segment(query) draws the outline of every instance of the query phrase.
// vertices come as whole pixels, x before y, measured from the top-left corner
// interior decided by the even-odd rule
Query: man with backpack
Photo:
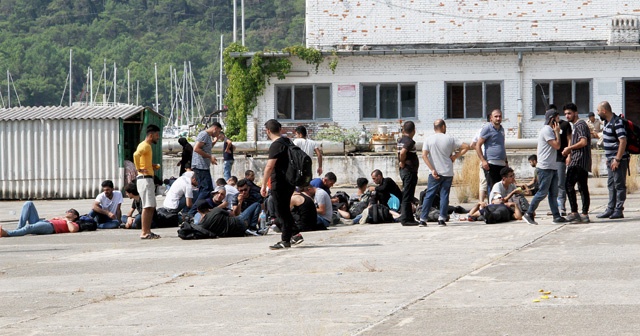
[[[290,200],[296,187],[287,178],[287,173],[289,166],[289,146],[293,145],[289,139],[281,136],[281,125],[276,119],[270,119],[265,124],[266,133],[268,138],[273,141],[269,149],[268,160],[266,164],[262,181],[261,194],[263,197],[267,197],[267,186],[270,181],[271,193],[275,207],[275,211],[276,217],[282,231],[281,236],[281,241],[271,246],[270,249],[277,250],[291,247],[292,242],[295,246],[304,240],[301,234],[293,235],[294,223],[290,208]]]
[[[623,211],[626,198],[626,178],[629,165],[629,155],[626,150],[627,142],[627,135],[623,121],[620,117],[613,113],[610,105],[606,100],[598,104],[597,111],[598,115],[605,123],[603,130],[602,135],[607,168],[607,183],[609,194],[609,199],[606,211],[596,216],[599,218],[604,218],[615,219],[624,218]]]

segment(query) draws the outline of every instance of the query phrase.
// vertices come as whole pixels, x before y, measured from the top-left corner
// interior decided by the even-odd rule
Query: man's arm
[[[619,146],[617,154],[615,160],[610,163],[611,168],[614,172],[619,167],[620,161],[622,158],[624,154],[626,149],[627,139],[626,137],[620,137],[619,140]]]
[[[555,138],[547,141],[547,142],[553,149],[558,150],[560,147],[561,146],[560,129],[559,123],[555,123],[555,125],[553,128],[553,130],[555,134]]]
[[[111,213],[108,209],[102,209],[100,205],[100,202],[96,201],[95,200],[92,210],[100,214],[102,214],[114,219],[116,215]]]
[[[314,150],[318,159],[318,167],[317,171],[318,175],[321,175],[323,171],[322,167],[323,157],[323,151],[316,147]]]
[[[134,152],[133,156],[134,164],[136,168],[137,172],[139,172],[143,174],[147,173],[147,170],[145,169],[141,169],[140,162],[140,160],[144,152],[138,149]]]
[[[476,143],[476,152],[481,162],[483,170],[489,170],[489,165],[485,158],[484,157],[482,151],[482,147],[486,139],[479,137],[477,142]]]
[[[70,233],[80,232],[79,231],[79,225],[73,222],[67,220],[67,225]]]
[[[115,220],[116,219],[119,223],[120,222],[122,218],[121,203],[117,205],[116,216]]]
[[[194,152],[204,158],[209,158],[212,164],[217,164],[217,162],[216,158],[212,155],[207,153],[202,149],[204,145],[204,142],[197,141],[196,144],[194,148]]]
[[[267,195],[267,185],[270,179],[272,173],[275,167],[275,166],[277,159],[273,158],[275,159],[268,159],[265,168],[262,181],[261,194],[264,197],[268,196]]]
[[[429,152],[427,150],[423,150],[422,155],[423,160],[430,170],[432,175],[435,179],[439,179],[439,176],[433,165],[430,161],[428,157]]]
[[[406,155],[408,151],[407,150],[406,148],[402,148],[399,154],[399,166],[401,169],[404,168],[406,159]]]
[[[458,158],[465,155],[469,149],[470,147],[468,144],[464,143],[462,143],[458,151],[450,157],[453,163],[457,158]]]

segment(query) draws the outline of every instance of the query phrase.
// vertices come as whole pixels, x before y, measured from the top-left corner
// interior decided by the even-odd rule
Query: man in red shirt
[[[33,202],[27,201],[23,206],[21,216],[16,230],[5,231],[0,225],[0,236],[2,237],[23,236],[29,234],[35,234],[40,235],[44,234],[65,233],[71,233],[78,232],[80,228],[77,222],[80,216],[78,212],[74,209],[67,210],[64,217],[56,217],[49,220],[41,220]]]

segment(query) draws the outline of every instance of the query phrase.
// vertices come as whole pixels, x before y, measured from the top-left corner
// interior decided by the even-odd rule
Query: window
[[[494,109],[502,109],[502,90],[500,82],[464,82],[460,83],[447,83],[446,93],[447,109],[447,118],[453,119],[472,118],[486,119],[486,116],[491,113]]]
[[[533,81],[535,93],[534,106],[535,115],[540,116],[544,115],[549,104],[554,103],[559,110],[567,103],[572,102],[577,105],[579,114],[588,114],[591,106],[591,80],[551,80],[549,81]]]
[[[331,119],[331,89],[330,85],[306,85],[280,85],[276,86],[276,118],[280,120],[306,120],[327,119]]]
[[[403,119],[416,117],[416,89],[414,84],[385,83],[383,84],[363,84],[361,92],[361,115],[362,119]]]

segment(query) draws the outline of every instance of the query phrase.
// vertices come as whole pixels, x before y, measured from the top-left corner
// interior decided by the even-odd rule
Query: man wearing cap
[[[534,196],[527,211],[522,217],[530,224],[538,225],[534,218],[534,214],[540,202],[547,196],[553,219],[553,224],[567,223],[566,219],[560,215],[557,202],[558,188],[558,165],[556,159],[557,151],[560,147],[560,126],[558,118],[559,114],[555,109],[546,110],[545,117],[545,124],[541,129],[538,138],[537,155],[538,160],[536,168],[537,174],[539,181],[539,190]]]

